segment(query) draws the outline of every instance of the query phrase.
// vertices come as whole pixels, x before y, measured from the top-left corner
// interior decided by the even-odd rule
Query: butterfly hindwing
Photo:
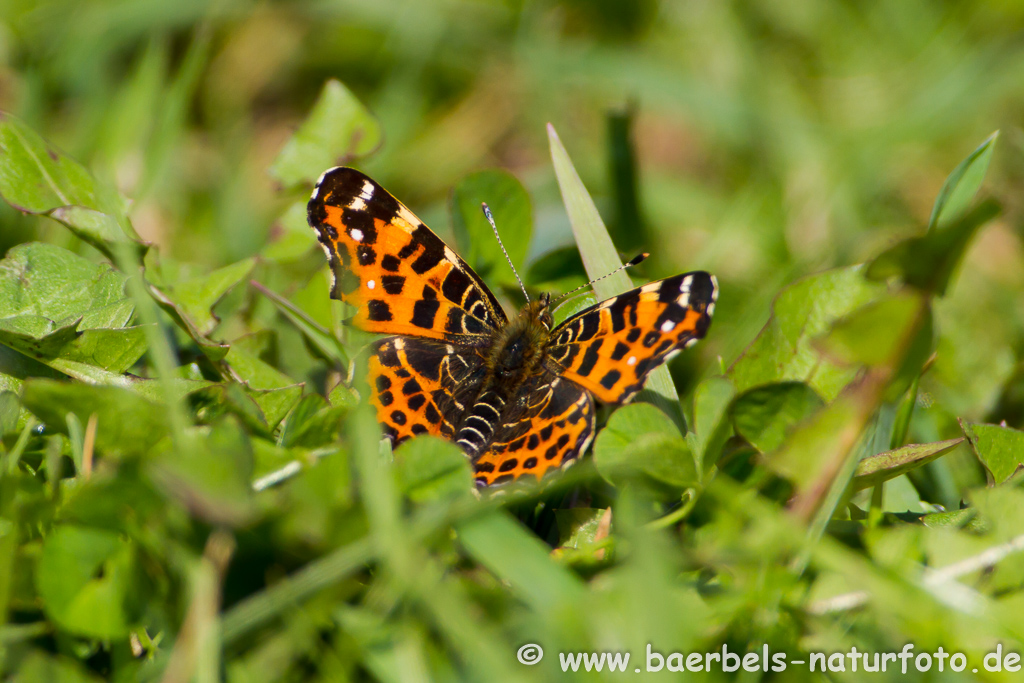
[[[378,420],[396,444],[419,434],[432,434],[451,439],[455,428],[465,411],[465,407],[479,388],[483,358],[471,347],[461,347],[436,341],[404,337],[390,337],[372,344],[368,370],[368,381],[371,387],[371,402],[377,410]]]
[[[350,168],[338,167],[325,172],[321,177],[308,204],[308,219],[327,255],[334,279],[330,295],[358,308],[352,323],[368,332],[415,336],[473,345],[483,345],[494,330],[505,324],[506,318],[495,297],[466,263],[411,212],[378,184],[360,172]]]
[[[717,294],[717,284],[714,277],[704,272],[691,272],[651,283],[606,300],[571,317],[553,330],[548,347],[548,360],[561,376],[582,386],[603,402],[613,404],[625,403],[641,389],[648,373],[674,353],[691,345],[707,333]]]
[[[595,411],[592,399],[588,392],[577,384],[567,381],[548,372],[544,372],[523,387],[518,399],[502,417],[487,448],[473,463],[477,485],[487,486],[505,483],[526,475],[532,475],[539,479],[550,469],[557,469],[571,463],[586,449],[594,434]]]

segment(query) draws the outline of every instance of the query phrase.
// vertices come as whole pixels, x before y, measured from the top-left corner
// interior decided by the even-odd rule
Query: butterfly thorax
[[[549,339],[552,322],[548,295],[543,295],[540,299],[527,303],[516,317],[495,332],[495,337],[487,352],[485,363],[486,375],[472,407],[457,431],[456,441],[472,454],[480,452],[499,425],[499,421],[514,397],[520,394],[522,386],[542,372],[546,346]]]

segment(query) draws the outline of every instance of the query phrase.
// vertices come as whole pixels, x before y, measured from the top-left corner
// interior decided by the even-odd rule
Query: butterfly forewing
[[[556,372],[590,391],[602,402],[615,404],[626,402],[640,390],[649,372],[668,359],[670,355],[690,345],[705,335],[711,319],[717,294],[717,284],[713,276],[703,272],[691,272],[644,285],[595,305],[567,319],[552,332],[547,357]]]
[[[409,335],[472,345],[483,345],[497,328],[505,324],[506,318],[496,299],[467,264],[411,212],[379,185],[357,170],[339,167],[325,172],[319,181],[308,204],[308,219],[327,255],[334,279],[331,295],[356,307],[357,312],[351,323],[369,332]]]

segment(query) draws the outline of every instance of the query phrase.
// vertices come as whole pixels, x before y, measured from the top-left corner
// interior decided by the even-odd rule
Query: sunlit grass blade
[[[621,267],[622,262],[596,207],[573,165],[553,126],[548,123],[548,133],[551,156],[565,206],[580,253],[588,275],[592,279],[600,278]],[[678,393],[667,368],[663,365],[652,371],[647,379],[646,388],[657,396],[656,403],[674,420],[681,419]],[[623,270],[594,283],[593,287],[599,299],[606,299],[632,288],[632,281]]]

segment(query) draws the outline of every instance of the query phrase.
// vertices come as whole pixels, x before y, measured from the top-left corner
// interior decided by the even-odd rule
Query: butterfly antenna
[[[625,269],[639,264],[649,257],[649,253],[641,253],[628,262],[606,274],[559,296],[556,300],[552,302],[553,307],[556,304],[561,305],[568,302],[567,298],[591,286],[595,283],[619,272]],[[556,308],[552,310],[557,310],[557,306]],[[560,304],[557,302],[563,302]]]
[[[530,302],[530,298],[524,285],[506,250],[498,232],[496,225],[491,212],[487,204],[482,202],[482,209],[485,216],[491,227],[499,245],[505,257],[507,262],[516,278],[523,292],[527,302]]]

